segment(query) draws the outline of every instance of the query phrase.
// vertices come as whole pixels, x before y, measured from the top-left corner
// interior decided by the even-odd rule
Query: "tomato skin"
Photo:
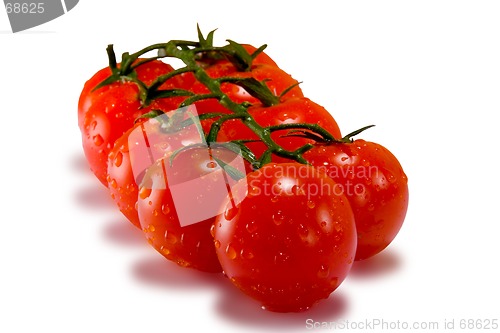
[[[317,146],[303,155],[312,165],[322,169],[334,180],[343,186],[344,192],[349,200],[355,216],[358,238],[358,246],[356,254],[356,260],[362,260],[373,256],[385,249],[393,240],[399,231],[404,221],[407,210],[409,197],[408,186],[408,179],[396,157],[387,149],[379,144],[359,139],[351,143]]]
[[[105,67],[97,72],[85,83],[79,98],[78,107],[78,122],[80,129],[82,129],[86,113],[94,103],[110,90],[119,89],[124,86],[133,85],[133,83],[127,82],[115,82],[95,90],[93,90],[95,87],[111,75],[111,71],[109,67]],[[135,70],[137,74],[137,78],[149,86],[158,76],[168,73],[174,69],[170,65],[157,60],[138,66]],[[194,77],[182,76],[184,77],[177,77],[170,80],[161,87],[163,90],[173,86],[189,89],[194,82]],[[144,59],[138,59],[139,62]]]
[[[283,124],[304,123],[317,124],[325,129],[336,138],[340,139],[342,136],[338,125],[334,118],[326,109],[307,98],[303,97],[299,98],[289,98],[276,105],[267,107],[259,103],[248,108],[248,112],[252,115],[256,122],[263,127],[279,125]],[[234,119],[224,123],[219,132],[219,141],[225,141],[251,139],[259,139],[254,133],[238,119]],[[282,137],[289,132],[287,130],[275,131],[271,136],[275,142],[285,149],[292,151],[308,143],[314,142],[308,139],[297,137]],[[268,148],[263,142],[247,143],[247,146],[259,157]],[[290,160],[273,155],[273,161],[278,162],[290,162]]]
[[[252,61],[252,65],[264,64],[273,66],[278,67],[274,60],[268,55],[264,52],[260,52]],[[224,63],[230,63],[230,61],[226,59],[212,59],[209,57],[204,57],[202,55],[198,61],[198,64],[205,68],[212,66],[217,65]],[[252,45],[248,44],[240,44],[251,56],[258,48]]]
[[[85,85],[80,97],[78,114],[84,152],[91,169],[101,183],[107,186],[107,165],[108,155],[116,140],[125,132],[133,126],[135,119],[153,109],[175,109],[183,99],[182,97],[154,101],[147,107],[143,107],[139,98],[139,90],[136,84],[131,82],[116,82],[93,91],[91,90],[110,74],[110,70],[105,68],[94,75]],[[136,67],[138,79],[147,84],[152,83],[157,76],[168,73],[173,70],[171,66],[159,61],[152,61]],[[183,86],[183,78],[175,77],[163,84],[162,89]]]
[[[207,157],[207,148],[197,149],[193,148],[180,153],[173,160],[172,164],[169,156],[159,160],[148,169],[139,188],[138,211],[141,226],[150,244],[165,257],[183,267],[189,267],[208,272],[220,272],[221,268],[217,258],[210,229],[225,197],[228,192],[221,192],[217,186],[220,179],[220,167],[214,164],[214,160]],[[203,209],[203,204],[208,202],[217,212],[211,215],[200,222],[188,224],[183,222],[174,198],[173,186],[181,186],[191,181],[197,181],[197,188],[181,188],[181,194],[194,214],[200,213]],[[192,193],[191,191],[201,187],[205,191],[202,195]],[[173,179],[166,179],[173,174],[177,176]]]
[[[137,210],[138,190],[138,184],[142,179],[140,175],[155,161],[185,146],[187,142],[195,143],[203,141],[200,135],[194,126],[191,126],[178,133],[167,133],[161,130],[161,123],[155,119],[139,121],[116,141],[108,156],[107,181],[110,194],[120,210],[131,223],[137,227],[141,228]],[[161,100],[163,105],[161,106],[166,114],[169,110],[165,102],[166,100]],[[133,165],[135,166],[136,176],[134,176],[134,170]],[[176,107],[171,104],[171,108]]]
[[[295,163],[282,164],[269,164],[247,175],[246,183],[241,181],[232,189],[234,193],[246,192],[247,195],[240,204],[233,207],[227,201],[225,212],[217,217],[212,230],[218,258],[225,273],[232,282],[245,293],[263,304],[266,309],[279,312],[304,311],[320,300],[326,298],[337,288],[347,275],[353,262],[356,248],[356,234],[353,214],[345,195],[334,195],[329,191],[313,193],[314,189],[335,188],[335,182],[311,166]]]
[[[240,72],[232,63],[220,63],[212,66],[206,69],[207,74],[213,78],[227,77],[246,78],[252,77],[260,81],[267,80],[266,84],[272,93],[278,96],[285,90],[293,85],[297,85],[299,82],[278,67],[266,64],[261,64],[253,65],[250,71]],[[233,83],[226,82],[221,84],[221,90],[233,101],[237,103],[249,102],[250,103],[260,103],[260,101],[251,95],[241,87]],[[225,108],[215,99],[207,99],[195,103],[199,114],[214,112],[231,113]],[[297,97],[303,97],[303,93],[298,85],[285,94],[282,99]],[[192,87],[192,91],[197,94],[209,93],[208,88],[199,82],[195,82]]]

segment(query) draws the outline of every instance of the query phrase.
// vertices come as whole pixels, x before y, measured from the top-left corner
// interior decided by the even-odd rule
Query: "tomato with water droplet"
[[[339,184],[337,191],[346,195],[353,210],[357,227],[358,243],[356,255],[356,260],[366,259],[375,255],[385,249],[395,238],[403,224],[407,210],[409,197],[408,186],[408,179],[401,165],[395,156],[387,149],[379,144],[359,139],[349,143],[333,143],[329,145],[320,145],[310,150],[304,156],[310,163],[323,171]]]
[[[213,232],[217,255],[225,273],[233,283],[245,293],[257,300],[267,309],[273,311],[285,312],[306,310],[320,300],[328,297],[342,282],[350,270],[356,250],[356,233],[353,214],[348,201],[344,195],[337,195],[332,192],[336,185],[332,179],[310,166],[296,163],[284,163],[282,164],[269,164],[247,175],[245,182],[240,181],[233,188],[234,193],[247,193],[244,198],[234,209],[231,200],[226,201],[226,211],[231,210],[231,214],[222,214],[217,217],[213,225]],[[339,228],[332,227],[335,223],[339,223]]]

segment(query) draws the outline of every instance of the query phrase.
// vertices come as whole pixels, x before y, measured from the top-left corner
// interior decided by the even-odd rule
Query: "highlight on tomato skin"
[[[376,143],[366,141],[358,138],[351,143],[336,143],[314,147],[303,156],[313,165],[323,170],[330,177],[343,186],[343,190],[349,201],[353,210],[357,227],[358,243],[356,255],[356,260],[361,260],[369,258],[384,250],[395,238],[402,226],[406,215],[409,200],[408,179],[396,157],[386,148]]]
[[[332,179],[310,166],[296,163],[285,163],[281,164],[269,164],[247,175],[247,183],[237,183],[233,190],[234,193],[247,192],[243,201],[235,207],[227,200],[225,212],[217,217],[212,228],[217,255],[225,273],[232,283],[246,294],[260,302],[265,309],[278,312],[294,312],[306,310],[322,299],[327,298],[341,283],[347,275],[353,263],[356,249],[356,233],[353,214],[346,196],[332,194],[337,185]]]

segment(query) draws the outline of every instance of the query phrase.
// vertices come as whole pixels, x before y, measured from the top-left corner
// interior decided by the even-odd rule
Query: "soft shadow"
[[[136,263],[133,267],[133,274],[139,282],[164,288],[171,289],[176,289],[197,290],[207,288],[213,288],[229,281],[224,281],[224,276],[220,273],[206,273],[190,268],[181,267],[174,263],[166,259],[157,252],[155,256],[147,256]]]
[[[117,208],[115,204],[112,200],[107,189],[96,180],[92,185],[82,188],[78,189],[75,194],[77,202],[83,206],[92,209],[111,209],[116,210]]]
[[[280,313],[267,311],[262,309],[259,303],[245,295],[228,281],[222,291],[221,295],[216,304],[216,312],[224,319],[229,320],[241,325],[258,329],[271,329],[274,331],[285,331],[304,330],[308,319],[316,322],[335,321],[345,316],[348,310],[348,303],[346,297],[338,290],[332,293],[329,298],[321,301],[307,311],[295,313]]]
[[[105,238],[118,245],[138,247],[147,246],[147,242],[142,231],[137,228],[124,217],[121,219],[113,221],[106,226],[103,231]]]
[[[85,174],[90,174],[92,173],[85,157],[82,153],[77,155],[73,156],[70,161],[70,165],[73,170],[80,173]]]
[[[400,255],[396,251],[389,249],[385,249],[385,250],[374,256],[368,259],[360,261],[356,261],[353,265],[351,270],[349,274],[349,277],[362,279],[367,278],[372,278],[377,277],[391,273],[398,270],[402,267],[402,261]]]

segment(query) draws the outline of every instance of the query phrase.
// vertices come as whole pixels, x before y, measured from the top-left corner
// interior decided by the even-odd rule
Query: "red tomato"
[[[316,147],[307,152],[304,156],[312,165],[322,169],[334,180],[342,186],[342,191],[348,198],[354,213],[358,237],[358,246],[356,254],[356,260],[366,259],[378,253],[388,246],[396,236],[402,225],[407,211],[409,195],[408,190],[407,178],[399,162],[391,152],[379,144],[362,140],[356,140],[352,143],[337,143],[329,145]]]
[[[216,215],[220,213],[221,204],[227,195],[231,181],[226,179],[226,175],[218,164],[216,157],[225,161],[233,159],[235,154],[230,151],[222,149],[192,148],[181,152],[172,160],[168,157],[159,160],[148,169],[139,188],[138,211],[141,225],[150,244],[160,253],[168,259],[175,262],[181,266],[190,267],[209,272],[220,272],[221,268],[216,255],[210,230]]]
[[[240,181],[233,189],[233,193],[245,193],[246,195],[239,205],[234,206],[228,199],[225,208],[225,212],[217,217],[212,230],[217,254],[224,272],[235,285],[245,293],[263,304],[266,309],[280,312],[299,311],[307,309],[320,300],[326,298],[337,288],[347,275],[353,262],[356,248],[356,234],[353,214],[348,201],[344,195],[333,195],[337,183],[311,166],[295,163],[269,164],[247,175],[246,181]]]
[[[103,69],[86,83],[81,95],[79,105],[79,122],[82,133],[83,149],[92,171],[103,184],[107,186],[107,164],[108,154],[114,143],[122,134],[133,126],[135,120],[141,115],[153,109],[175,109],[183,99],[175,98],[154,101],[149,107],[143,109],[139,97],[139,90],[136,84],[131,82],[116,82],[93,91],[91,90],[109,73],[109,69]],[[159,61],[152,61],[137,67],[136,71],[139,79],[149,85],[157,76],[165,74],[173,70],[171,66]],[[182,86],[182,78],[175,77],[163,84],[162,89]]]
[[[252,115],[257,123],[264,127],[286,124],[293,124],[302,123],[317,124],[325,129],[336,138],[340,139],[341,135],[340,130],[334,118],[326,109],[307,98],[303,97],[301,98],[289,98],[274,106],[266,107],[260,104],[257,104],[248,108],[248,112]],[[251,139],[259,138],[239,119],[234,119],[224,123],[219,133],[219,141],[225,141]],[[295,150],[308,143],[314,141],[298,137],[283,137],[290,130],[281,130],[275,132],[271,135],[274,140],[285,149],[290,150]],[[247,145],[254,153],[258,158],[268,148],[263,142],[247,143]],[[273,156],[273,161],[280,162],[289,162],[291,161],[277,156]]]
[[[273,59],[268,55],[264,52],[262,52],[259,54],[253,59],[252,64],[253,65],[265,64],[278,67],[277,66],[277,65]],[[252,55],[258,48],[254,47],[253,45],[245,44],[241,44],[250,55]]]
[[[278,67],[277,66],[273,59],[264,52],[260,52],[252,61],[252,65],[264,64]],[[229,63],[230,61],[226,59],[211,59],[210,56],[201,57],[198,61],[199,64],[204,67],[209,67],[214,65],[218,65],[224,63]],[[240,44],[251,56],[258,48],[248,44]]]
[[[181,148],[191,144],[205,142],[193,125],[173,132],[169,132],[161,127],[160,118],[155,118],[147,121],[143,121],[135,124],[131,129],[126,132],[115,142],[114,146],[109,155],[108,166],[108,187],[112,198],[116,203],[120,210],[130,222],[141,229],[137,210],[138,190],[138,183],[140,183],[145,170],[157,160]]]
[[[238,71],[235,66],[230,63],[223,63],[215,65],[206,69],[208,75],[213,78],[227,77],[246,78],[254,78],[260,81],[267,80],[265,83],[270,90],[274,95],[278,96],[288,88],[299,83],[287,73],[275,66],[264,64],[253,65],[251,71],[242,72]],[[243,88],[233,83],[226,82],[221,84],[221,90],[232,100],[237,103],[247,102],[252,103],[259,103],[259,100],[252,96]],[[196,102],[197,109],[199,114],[215,112],[231,113],[227,109],[222,106],[216,99],[209,99]],[[195,82],[191,89],[195,94],[209,93],[209,89],[199,82]],[[295,97],[303,97],[303,93],[298,85],[284,95],[283,99]]]

